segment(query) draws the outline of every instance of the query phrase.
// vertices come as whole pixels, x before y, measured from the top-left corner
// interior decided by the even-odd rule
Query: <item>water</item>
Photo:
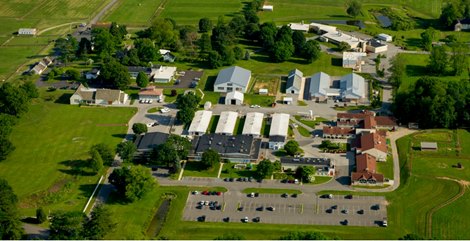
[[[323,24],[342,24],[347,25],[356,26],[362,29],[365,29],[366,26],[365,25],[361,20],[318,20],[314,21],[311,22],[313,22]]]
[[[388,16],[382,15],[376,15],[376,17],[382,26],[383,27],[390,27],[392,25],[392,21],[391,20]]]

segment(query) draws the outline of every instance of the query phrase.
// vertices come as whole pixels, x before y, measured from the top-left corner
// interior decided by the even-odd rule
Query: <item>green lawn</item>
[[[244,103],[247,105],[259,105],[262,107],[271,107],[271,104],[274,103],[275,99],[275,97],[273,96],[269,96],[254,94],[246,94],[245,92],[244,99]]]
[[[221,174],[220,178],[230,178],[249,177],[254,177],[255,175],[256,165],[252,165],[251,168],[252,169],[245,168],[237,169],[233,167],[237,164],[235,163],[224,163]]]
[[[242,134],[245,121],[246,118],[244,117],[240,117],[242,118],[237,118],[237,119],[234,129],[234,135],[237,135]]]
[[[163,108],[159,107],[154,107],[152,108],[147,110],[147,113],[156,113],[158,112]]]
[[[392,179],[393,179],[393,159],[391,155],[388,155],[386,161],[384,162],[377,162],[376,167],[377,168],[377,172],[383,174],[385,178]]]
[[[321,124],[319,123],[324,122],[328,121],[327,119],[320,117],[316,117],[316,119],[315,120],[305,119],[301,116],[299,115],[295,115],[294,118],[298,121],[308,126],[313,129],[317,128],[316,127],[316,125]]]
[[[221,94],[217,92],[205,91],[204,92],[204,97],[200,102],[202,106],[208,101],[212,103],[212,105],[215,105],[219,103],[220,95]]]
[[[301,100],[297,101],[297,105],[300,106],[307,106],[308,104],[304,101],[299,101]]]
[[[113,11],[109,15],[105,17],[105,20],[111,22],[115,22],[132,26],[138,26],[142,25],[145,26],[149,24],[157,12],[157,10],[161,3],[166,1],[160,0],[128,0],[117,3],[117,8]]]
[[[315,176],[315,178],[314,182],[310,183],[305,183],[308,184],[314,184],[312,185],[322,184],[328,182],[333,178],[329,176]]]
[[[185,90],[186,89],[176,89],[177,93],[177,95],[175,96],[171,96],[171,89],[165,89],[164,88],[163,93],[165,97],[164,96],[164,101],[167,103],[172,103],[176,100],[177,96],[178,95],[183,94]]]
[[[310,137],[311,135],[310,131],[309,131],[305,128],[304,127],[299,125],[297,128],[297,129],[302,136],[306,137]]]
[[[127,130],[127,122],[136,111],[134,108],[81,107],[44,101],[40,99],[34,102],[29,111],[22,117],[14,128],[10,139],[17,149],[4,161],[0,162],[0,175],[8,181],[20,199],[21,207],[29,214],[33,214],[33,208],[37,205],[42,205],[49,209],[54,210],[58,209],[81,210],[100,176],[92,174],[87,171],[80,173],[81,169],[85,164],[90,146],[100,143],[105,143],[114,148],[122,139]],[[62,97],[57,101],[70,97],[71,91],[42,92],[44,98]]]
[[[215,133],[215,132],[217,125],[218,122],[220,118],[220,115],[213,115],[212,117],[211,115],[211,120],[210,120],[208,128],[207,133]]]
[[[201,162],[197,161],[188,161],[186,164],[184,171],[183,176],[204,177],[217,177],[218,172],[220,167],[220,163],[209,169],[204,169],[206,168],[202,167]]]
[[[279,194],[287,193],[290,194],[299,194],[303,193],[299,190],[295,189],[282,189],[264,188],[247,188],[243,190],[242,193],[253,193],[251,192],[260,193]]]

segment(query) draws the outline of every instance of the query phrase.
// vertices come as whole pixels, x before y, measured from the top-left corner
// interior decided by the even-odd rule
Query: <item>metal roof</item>
[[[241,158],[249,160],[257,160],[258,158],[261,145],[261,139],[255,138],[251,136],[242,135],[230,136],[223,135],[219,134],[208,134],[197,137],[193,140],[194,154],[198,155],[202,154],[205,150],[211,149],[217,151],[222,157],[229,158]]]
[[[205,133],[209,125],[212,115],[212,111],[209,111],[201,110],[196,112],[195,111],[195,115],[188,130],[190,134],[193,133],[197,132],[200,133]]]
[[[232,135],[235,127],[236,122],[238,117],[238,113],[237,112],[229,111],[223,111],[220,116],[219,121],[218,121],[215,133],[218,134],[227,134]]]
[[[251,112],[246,114],[246,118],[244,124],[242,134],[245,135],[261,135],[261,131],[264,115],[263,113],[255,112]]]
[[[272,119],[271,124],[269,136],[282,136],[286,137],[288,134],[288,128],[290,115],[289,114],[281,113],[276,113],[272,115]]]
[[[296,69],[289,71],[287,82],[286,85],[286,89],[288,89],[292,87],[296,89],[296,90],[300,90],[301,86],[302,78],[303,78],[303,74],[300,70]]]
[[[233,83],[239,85],[239,86],[248,87],[249,82],[251,77],[251,71],[245,69],[237,66],[233,66],[228,68],[227,68],[220,71],[218,75],[214,84],[214,85],[218,85],[226,83]]]
[[[424,149],[436,149],[438,148],[437,143],[438,142],[421,142],[421,148]]]
[[[319,97],[323,97],[328,95],[328,90],[330,89],[330,85],[331,77],[327,74],[323,72],[320,72],[313,75],[310,80],[310,86],[309,90],[310,96]]]
[[[352,99],[358,99],[365,98],[365,79],[361,76],[354,73],[352,73],[342,77],[340,81],[340,84],[343,98]]]
[[[227,92],[226,99],[235,99],[239,100],[243,102],[244,98],[244,94],[241,92],[237,91],[233,91],[228,93]]]

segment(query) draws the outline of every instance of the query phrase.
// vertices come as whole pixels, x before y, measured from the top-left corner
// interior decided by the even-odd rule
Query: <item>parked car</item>
[[[256,209],[258,211],[264,211],[264,206],[261,206]]]
[[[206,218],[206,217],[207,216],[203,215],[199,217],[198,216],[198,221],[203,222],[205,222]]]
[[[240,206],[238,209],[238,211],[243,211],[244,208],[242,207],[244,206]]]
[[[271,211],[275,211],[275,207],[270,206],[266,208],[267,210]]]
[[[166,113],[170,112],[170,109],[166,107],[165,107],[161,109],[160,110],[161,113]]]
[[[260,217],[255,217],[254,219],[253,217],[253,222],[260,222]]]
[[[248,217],[246,217],[242,219],[242,222],[246,223],[250,222],[249,221]]]
[[[337,209],[338,206],[336,205],[334,205],[330,208],[333,209]]]
[[[347,209],[343,209],[342,212],[342,213],[347,214],[349,213]]]
[[[226,217],[225,219],[224,217],[224,222],[230,222],[230,217]]]
[[[362,215],[363,213],[364,215],[364,211],[365,210],[361,209],[357,211],[357,213]]]
[[[298,195],[295,193],[291,195],[291,197],[296,198],[297,198]]]
[[[383,219],[382,223],[382,227],[387,227],[388,225],[387,219]]]
[[[344,197],[347,199],[353,199],[353,195],[351,194],[347,195]]]
[[[289,196],[287,193],[283,193],[281,196],[281,197],[286,198]]]
[[[333,198],[333,195],[331,194],[325,194],[321,196],[322,198],[331,199]]]

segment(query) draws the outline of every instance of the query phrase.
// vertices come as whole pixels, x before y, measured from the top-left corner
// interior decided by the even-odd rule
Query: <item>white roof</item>
[[[176,71],[177,67],[163,66],[156,71],[155,70],[154,78],[161,79],[171,79],[174,75]]]
[[[238,112],[228,111],[223,111],[220,116],[219,121],[218,121],[215,133],[218,134],[233,134],[233,133],[238,116]]]
[[[354,99],[358,99],[365,98],[365,79],[361,76],[354,73],[352,73],[342,77],[340,81],[340,85],[342,92],[342,96],[343,98]]]
[[[383,33],[376,35],[380,38],[382,38],[388,40],[392,40],[392,36],[384,33]]]
[[[268,89],[259,89],[259,93],[268,93]]]
[[[272,119],[271,124],[269,136],[282,136],[287,137],[288,133],[288,128],[290,115],[289,114],[281,113],[276,113],[272,115]]]
[[[188,130],[190,134],[195,132],[204,133],[205,133],[209,125],[212,115],[212,111],[201,110],[195,112],[195,115]]]
[[[242,133],[244,135],[261,135],[261,131],[264,115],[263,113],[255,112],[251,112],[246,114],[246,117]]]
[[[241,92],[237,91],[233,91],[228,93],[227,92],[226,99],[234,99],[239,100],[243,102],[244,98],[244,94]]]
[[[309,31],[310,26],[309,24],[297,23],[289,23],[288,25],[292,30],[305,31]]]
[[[310,96],[317,97],[324,97],[328,95],[328,91],[330,88],[331,76],[323,72],[320,72],[313,75],[312,76],[310,80],[309,92]]]
[[[293,100],[293,98],[291,97],[283,97],[283,101],[286,102],[292,102]]]
[[[264,10],[273,10],[273,5],[263,5],[262,8]]]
[[[365,42],[365,41],[356,37],[337,31],[335,32],[328,32],[323,35],[322,36],[335,41],[339,43],[341,42],[345,42],[349,44],[351,48],[356,48],[361,42]]]
[[[164,49],[159,49],[159,53],[162,55],[167,54],[165,53],[169,53],[172,51]]]
[[[361,63],[359,61],[362,59],[360,58],[367,56],[367,54],[363,52],[343,52],[343,67],[346,67],[355,66],[359,64]]]
[[[326,32],[336,32],[337,28],[334,26],[327,25],[323,24],[315,23],[310,23],[310,26],[316,29]]]

